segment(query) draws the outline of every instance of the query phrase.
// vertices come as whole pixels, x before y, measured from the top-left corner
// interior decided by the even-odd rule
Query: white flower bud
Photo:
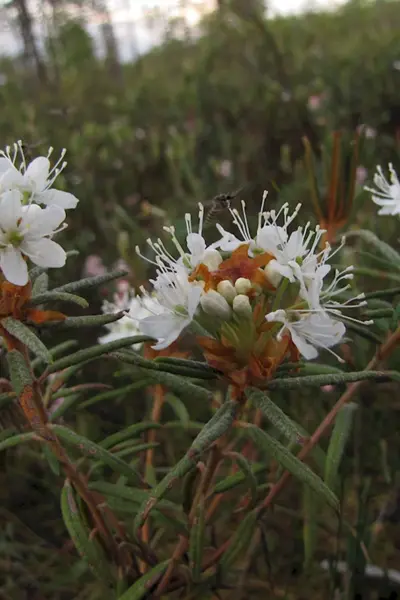
[[[200,302],[201,306],[205,313],[213,316],[217,316],[225,320],[229,319],[231,315],[231,309],[228,303],[224,297],[215,290],[212,290],[201,296]]]
[[[249,292],[252,288],[252,284],[250,280],[246,278],[241,277],[236,280],[235,284],[235,288],[238,294],[245,294]]]
[[[236,314],[243,316],[250,317],[252,314],[252,310],[248,296],[240,294],[234,298],[233,303],[233,309]]]
[[[278,287],[282,279],[282,274],[278,272],[274,265],[270,263],[268,263],[264,270],[266,277],[271,284],[275,287]]]
[[[215,249],[209,249],[205,251],[202,262],[206,266],[207,266],[210,271],[216,271],[223,260],[223,259],[219,251]]]
[[[237,293],[236,292],[235,288],[232,283],[228,280],[223,280],[218,284],[217,289],[218,293],[219,293],[230,303],[232,303]]]

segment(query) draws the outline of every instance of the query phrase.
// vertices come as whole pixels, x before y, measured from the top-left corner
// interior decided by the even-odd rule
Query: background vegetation
[[[352,2],[336,12],[266,20],[257,2],[225,4],[202,21],[200,35],[175,36],[172,22],[163,43],[130,64],[120,64],[112,43],[104,61],[96,57],[92,41],[79,21],[60,19],[47,41],[45,58],[26,47],[24,57],[3,60],[0,68],[5,80],[0,88],[0,137],[3,146],[21,138],[33,157],[51,146],[68,149],[68,165],[59,182],[81,200],[64,235],[65,245],[80,252],[62,272],[50,274],[55,285],[90,269],[87,257],[98,256],[109,269],[121,258],[128,264],[133,287],[145,281],[146,274],[133,249],[150,235],[158,235],[167,222],[183,227],[184,211],[197,212],[197,202],[206,202],[218,193],[244,188],[241,195],[256,212],[264,189],[268,189],[270,206],[285,200],[305,203],[304,218],[318,221],[304,153],[306,137],[314,153],[314,170],[322,202],[329,197],[330,158],[334,150],[334,132],[341,131],[343,145],[341,180],[345,188],[358,175],[351,213],[342,225],[373,229],[383,240],[397,244],[399,222],[389,216],[376,219],[376,208],[362,189],[363,178],[370,182],[376,164],[394,163],[400,171],[400,10],[397,1]],[[342,517],[338,522],[315,509],[319,517],[311,554],[309,525],[299,485],[289,486],[265,522],[260,556],[246,555],[249,582],[235,591],[237,598],[398,598],[399,581],[363,575],[366,561],[387,569],[400,565],[399,494],[400,453],[398,383],[365,384],[360,391],[351,434],[340,473]],[[84,561],[80,561],[68,537],[59,509],[60,478],[49,467],[48,458],[37,446],[22,446],[1,453],[0,492],[0,597],[15,600],[105,599]],[[143,419],[150,409],[146,393],[108,399],[87,391],[63,418],[73,429],[95,441]],[[183,451],[191,436],[190,422],[203,421],[208,408],[192,398],[183,404],[171,398],[163,414],[164,423],[182,421],[172,445],[168,426],[159,434],[156,467],[159,476],[176,460],[176,441],[181,435]],[[341,391],[330,387],[322,392],[281,393],[284,409],[312,432]],[[380,265],[367,256],[357,284],[363,290],[398,284],[399,274],[385,280]],[[97,366],[85,366],[85,380],[112,385],[129,382],[104,361],[100,373]],[[356,368],[363,368],[372,352],[363,339],[350,353]],[[91,314],[112,290],[110,285],[91,295]],[[351,162],[357,130],[361,134],[356,173]],[[44,339],[54,345],[67,336],[55,339],[46,331]],[[340,575],[341,560],[348,564],[347,576]],[[222,514],[214,535],[219,536],[224,525]],[[321,561],[333,559],[328,571],[321,568]],[[79,341],[81,348],[89,343],[87,333]],[[80,383],[81,372],[74,373],[74,385]],[[94,343],[101,330],[90,332]],[[172,539],[165,540],[167,554]],[[219,597],[232,596],[230,589]],[[383,526],[388,518],[394,526]]]

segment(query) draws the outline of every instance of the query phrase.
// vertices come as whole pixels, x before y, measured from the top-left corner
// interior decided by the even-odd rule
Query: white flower
[[[186,270],[182,268],[176,271],[158,270],[157,280],[150,280],[154,288],[154,293],[151,297],[143,290],[143,300],[150,297],[154,304],[150,311],[152,315],[138,320],[138,327],[142,333],[159,341],[152,347],[156,350],[161,350],[166,348],[174,342],[185,328],[192,322],[199,304],[203,286],[198,282],[189,282]]]
[[[374,176],[373,181],[377,189],[366,187],[364,189],[372,193],[372,199],[374,203],[381,207],[377,214],[382,215],[396,215],[400,214],[400,182],[391,162],[389,165],[389,173],[390,171],[389,181],[386,179],[380,166],[377,167],[377,171]]]
[[[2,194],[0,198],[0,267],[6,279],[15,285],[24,286],[28,281],[28,268],[24,256],[29,257],[34,264],[46,268],[55,268],[62,267],[66,260],[66,254],[62,247],[50,238],[65,227],[61,224],[65,218],[65,212],[61,207],[51,206],[44,209],[34,204],[23,206],[21,192],[14,190]]]
[[[283,334],[285,330],[289,331],[293,342],[300,352],[306,359],[311,360],[318,356],[318,349],[328,349],[340,342],[345,333],[345,327],[343,323],[333,319],[327,313],[310,313],[302,315],[280,309],[267,315],[267,321],[272,322],[281,322],[283,326],[277,336],[278,340],[282,339]],[[340,357],[335,355],[341,361]]]
[[[199,219],[198,232],[193,232],[190,213],[185,214],[185,218],[187,233],[186,240],[187,252],[179,242],[175,234],[175,228],[172,226],[163,228],[170,235],[173,243],[179,254],[179,258],[175,258],[166,248],[163,242],[159,239],[155,242],[149,239],[147,241],[148,245],[151,247],[155,254],[155,262],[142,255],[138,247],[136,249],[137,254],[146,261],[158,267],[162,265],[169,270],[185,269],[190,273],[198,264],[203,263],[208,267],[210,271],[217,270],[223,259],[221,255],[216,248],[216,244],[207,246],[202,234],[204,215],[204,207],[199,203]]]
[[[289,215],[289,207],[286,202],[277,213],[274,209],[264,213],[264,208],[267,195],[265,191],[258,217],[258,223],[256,235],[252,236],[247,219],[244,202],[242,202],[242,215],[235,209],[231,210],[233,221],[239,231],[241,238],[225,230],[218,224],[217,227],[223,237],[214,245],[224,251],[231,252],[244,244],[249,244],[249,255],[253,256],[260,253],[267,253],[274,257],[268,264],[265,270],[266,276],[274,286],[278,286],[282,278],[286,277],[291,282],[295,282],[299,268],[305,276],[311,276],[327,249],[316,254],[322,235],[326,232],[317,226],[315,231],[311,231],[309,222],[304,228],[300,227],[289,235],[288,230],[289,226],[297,216],[301,205],[297,205],[293,213]],[[330,265],[325,265],[326,274],[330,269]],[[282,215],[283,219],[282,225],[277,225]]]
[[[115,314],[123,311],[128,314],[125,314],[117,321],[104,325],[110,331],[99,338],[98,342],[102,344],[140,334],[138,323],[141,320],[153,314],[147,307],[147,299],[142,300],[139,296],[132,296],[132,290],[128,289],[121,293],[114,294],[114,302],[104,301],[102,307],[103,314]],[[142,344],[136,344],[132,347],[136,350],[140,349]]]
[[[75,196],[70,193],[51,188],[54,182],[57,177],[65,167],[67,163],[62,161],[67,151],[63,150],[59,159],[51,169],[49,158],[54,149],[50,148],[47,157],[43,156],[38,157],[27,165],[26,162],[21,142],[20,141],[13,146],[13,156],[11,156],[11,148],[7,147],[5,151],[0,151],[0,192],[17,189],[24,194],[25,203],[29,203],[34,202],[38,204],[43,204],[47,206],[57,206],[64,209],[71,209],[76,207],[78,200]],[[18,156],[20,159],[20,164],[19,169],[15,166]]]
[[[277,336],[279,340],[285,330],[289,331],[293,342],[305,358],[312,359],[318,355],[318,348],[327,349],[341,361],[341,359],[329,349],[343,338],[346,329],[342,320],[370,325],[373,321],[361,321],[342,313],[343,309],[358,308],[366,305],[364,293],[340,302],[335,299],[338,295],[343,296],[351,286],[347,283],[342,284],[353,278],[351,265],[340,273],[337,269],[330,284],[324,288],[324,279],[327,273],[325,261],[331,251],[328,246],[321,262],[317,265],[312,276],[305,277],[300,268],[297,274],[300,285],[300,300],[295,306],[269,313],[266,317],[267,322],[280,322],[284,324]],[[341,249],[344,242],[342,244],[335,252]]]

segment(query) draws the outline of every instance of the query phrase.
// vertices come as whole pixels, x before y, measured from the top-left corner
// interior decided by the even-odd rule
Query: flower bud
[[[281,273],[277,270],[272,261],[267,264],[267,265],[264,270],[266,277],[271,284],[275,287],[278,287],[283,277]]]
[[[242,277],[236,280],[235,284],[235,288],[238,294],[247,294],[252,288],[252,284],[250,280]]]
[[[240,294],[234,298],[233,303],[233,309],[235,313],[245,317],[250,317],[252,314],[252,310],[248,296]]]
[[[215,290],[212,290],[201,296],[200,302],[201,306],[205,313],[213,316],[217,316],[224,320],[228,320],[231,315],[231,309],[228,303],[224,297]]]
[[[232,283],[228,280],[223,280],[218,284],[217,289],[218,293],[219,293],[230,303],[232,303],[237,293],[236,292],[235,288]]]
[[[215,249],[209,249],[205,251],[204,256],[202,262],[205,266],[207,266],[210,271],[216,271],[223,260],[223,259],[219,251]]]

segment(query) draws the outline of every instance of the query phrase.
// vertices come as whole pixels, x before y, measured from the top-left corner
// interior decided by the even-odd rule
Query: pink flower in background
[[[356,181],[358,185],[362,186],[364,183],[367,177],[368,173],[367,169],[363,166],[359,165],[356,170]]]
[[[121,300],[129,295],[129,292],[131,288],[129,281],[124,279],[121,279],[117,281],[116,288],[116,293],[117,297]]]
[[[86,258],[83,270],[83,277],[88,277],[104,275],[106,273],[106,269],[100,256],[96,255],[90,255]]]
[[[64,403],[65,399],[65,397],[59,397],[52,402],[47,411],[47,413],[49,417]]]
[[[131,273],[131,269],[130,267],[124,259],[120,258],[115,262],[113,266],[113,270],[122,270],[127,271],[130,275]]]
[[[320,95],[314,94],[316,95],[311,95],[308,99],[308,108],[313,111],[319,110],[321,107],[323,99],[323,94],[318,94]]]
[[[321,389],[324,393],[329,393],[334,391],[335,390],[335,386],[333,385],[324,385],[326,386],[322,386]]]

